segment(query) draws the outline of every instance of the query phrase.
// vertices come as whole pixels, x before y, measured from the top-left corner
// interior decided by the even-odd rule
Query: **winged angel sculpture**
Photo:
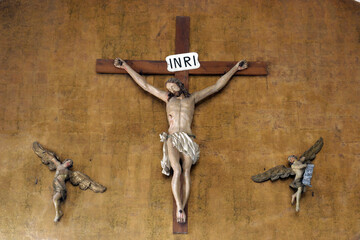
[[[53,187],[54,191],[53,196],[53,202],[55,207],[56,215],[53,222],[58,222],[63,215],[62,211],[60,209],[60,202],[66,199],[67,192],[65,183],[68,179],[73,186],[79,186],[80,190],[85,190],[90,189],[97,193],[106,191],[106,187],[102,186],[102,185],[95,182],[86,175],[78,171],[72,171],[68,169],[73,166],[73,161],[70,159],[66,159],[65,161],[61,162],[58,156],[54,153],[48,150],[43,148],[38,142],[33,142],[33,148],[34,152],[40,157],[43,164],[48,165],[48,167],[51,171],[56,170],[55,176],[53,182]]]
[[[295,179],[293,181],[290,185],[291,188],[296,191],[292,196],[291,204],[294,204],[296,198],[296,210],[298,213],[300,209],[299,200],[300,202],[301,193],[306,191],[306,185],[311,187],[310,182],[312,175],[312,171],[314,166],[312,162],[315,158],[317,153],[319,153],[322,148],[324,143],[321,137],[313,146],[301,155],[299,159],[294,155],[289,156],[288,160],[291,167],[289,168],[282,165],[277,166],[266,171],[262,173],[252,176],[252,181],[259,183],[269,180],[274,181],[280,178],[287,178],[295,175]]]

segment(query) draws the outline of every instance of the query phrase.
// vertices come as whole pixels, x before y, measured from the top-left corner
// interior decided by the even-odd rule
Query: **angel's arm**
[[[302,162],[301,159],[299,161],[295,161],[294,164],[292,164],[291,168],[293,169],[297,169],[301,170],[307,167],[307,164]]]
[[[36,142],[34,142],[33,145],[33,150],[38,157],[40,157],[43,164],[48,165],[48,166],[50,170],[54,170],[61,164],[56,155],[56,154],[44,148],[43,147],[40,143]]]
[[[298,167],[302,169],[307,167],[307,164],[301,163],[303,164],[299,164]]]
[[[195,99],[195,103],[196,103],[217,92],[223,88],[229,81],[234,74],[239,70],[243,70],[247,68],[247,64],[246,59],[242,61],[238,62],[235,66],[220,78],[219,78],[215,84],[197,92],[193,93],[192,95]]]
[[[116,58],[114,62],[114,66],[118,68],[120,68],[126,70],[128,73],[139,86],[144,90],[150,93],[160,99],[166,102],[168,98],[168,96],[166,92],[158,89],[147,82],[144,77],[139,74],[134,70],[124,61],[119,58]]]
[[[49,160],[57,167],[61,165],[61,164],[55,157],[51,157]]]

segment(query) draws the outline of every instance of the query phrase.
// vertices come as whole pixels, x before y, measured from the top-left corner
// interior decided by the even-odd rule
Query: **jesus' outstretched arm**
[[[238,62],[235,66],[220,78],[219,78],[215,84],[197,92],[193,93],[192,95],[195,99],[195,103],[197,103],[209,96],[217,92],[223,88],[228,82],[235,73],[239,70],[243,70],[247,68],[247,64],[246,60],[241,60],[243,61]]]
[[[168,98],[168,94],[164,91],[158,89],[153,86],[146,81],[144,77],[139,74],[129,66],[126,62],[119,58],[116,58],[114,62],[114,66],[118,68],[120,68],[126,70],[128,73],[133,79],[141,88],[155,96],[160,99],[166,102]]]

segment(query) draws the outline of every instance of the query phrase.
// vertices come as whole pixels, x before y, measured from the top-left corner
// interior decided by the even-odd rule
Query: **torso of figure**
[[[195,105],[195,101],[193,97],[191,96],[187,98],[183,97],[172,97],[166,104],[166,109],[169,126],[168,132],[171,134],[177,132],[184,132],[188,134],[192,134],[191,127],[192,122],[194,113]]]
[[[305,169],[306,168],[306,164],[304,164],[300,161],[295,161],[291,166],[292,169],[295,173],[296,174],[295,179],[296,180],[302,177]]]
[[[58,180],[65,181],[69,179],[70,171],[70,170],[62,165],[58,165],[56,171],[55,176]]]

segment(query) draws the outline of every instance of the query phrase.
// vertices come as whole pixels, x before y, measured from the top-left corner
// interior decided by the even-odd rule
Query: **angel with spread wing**
[[[48,150],[43,148],[38,142],[33,142],[33,148],[34,152],[40,157],[43,164],[48,165],[48,167],[51,171],[56,170],[55,176],[53,182],[53,187],[54,191],[53,196],[53,202],[55,207],[56,215],[53,222],[58,222],[63,215],[62,211],[60,209],[60,202],[65,200],[67,192],[65,183],[68,179],[73,186],[78,186],[82,190],[90,189],[97,193],[101,193],[106,191],[106,187],[102,186],[102,185],[95,182],[86,175],[78,171],[72,171],[68,169],[73,166],[73,161],[70,159],[66,159],[65,161],[61,162],[58,156],[54,153]]]
[[[299,200],[300,202],[301,193],[306,191],[306,185],[311,187],[310,182],[312,175],[312,170],[314,166],[312,162],[315,158],[317,153],[319,153],[322,148],[324,143],[321,137],[312,147],[302,154],[299,159],[294,155],[289,156],[288,160],[291,167],[289,168],[282,165],[277,166],[266,171],[262,173],[252,176],[252,181],[259,183],[269,180],[274,181],[280,178],[287,178],[295,175],[295,179],[293,181],[290,185],[291,188],[296,191],[292,196],[291,204],[294,204],[296,198],[296,210],[298,213],[300,209]]]

